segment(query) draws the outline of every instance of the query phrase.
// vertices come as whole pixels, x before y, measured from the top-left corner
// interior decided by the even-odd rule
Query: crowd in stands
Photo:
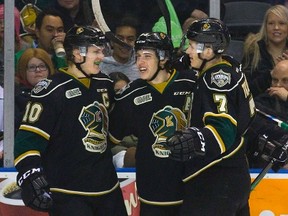
[[[16,88],[15,97],[15,132],[19,125],[25,108],[25,104],[30,91],[37,82],[54,74],[61,68],[68,66],[66,56],[62,57],[56,56],[54,43],[64,43],[66,32],[75,25],[91,25],[97,27],[99,25],[95,19],[91,0],[75,0],[71,1],[57,0],[48,1],[44,0],[38,0],[36,5],[32,5],[36,13],[31,13],[27,20],[23,20],[29,9],[24,1],[16,1],[14,10],[15,30],[15,83]],[[274,115],[288,122],[288,45],[287,41],[288,35],[288,10],[286,1],[276,1],[269,0],[260,2],[265,2],[272,5],[266,12],[258,32],[251,33],[242,38],[244,48],[238,52],[243,52],[242,66],[254,98],[259,107],[265,107]],[[157,0],[147,1],[142,0],[134,1],[129,0],[123,1],[108,0],[101,2],[102,11],[107,24],[116,36],[129,46],[124,47],[111,39],[110,44],[111,52],[100,64],[101,71],[111,77],[115,83],[115,92],[119,90],[130,82],[139,78],[139,73],[135,63],[134,43],[140,33],[151,30],[153,26],[162,15],[161,9],[157,5]],[[209,0],[202,1],[176,0],[171,0],[176,12],[184,34],[194,20],[209,17]],[[125,140],[122,147],[113,150],[113,154],[120,156],[115,159],[115,167],[130,167],[135,165],[134,156],[138,138],[132,135]],[[4,87],[3,76],[4,54],[4,2],[0,0],[0,49],[0,86]],[[223,19],[225,15],[225,3],[232,1],[222,0],[220,7],[220,18]],[[124,162],[126,152],[128,152],[127,157]],[[31,7],[31,0],[28,5]]]

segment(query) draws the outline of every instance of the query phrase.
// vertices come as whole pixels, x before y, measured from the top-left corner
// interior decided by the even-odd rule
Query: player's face
[[[186,52],[188,55],[190,59],[190,63],[191,67],[196,68],[200,68],[201,65],[203,60],[199,59],[198,52],[199,52],[197,48],[198,43],[194,41],[190,40],[189,41],[189,45],[186,51]],[[202,55],[202,53],[199,54]]]
[[[286,42],[288,35],[288,28],[287,21],[272,13],[270,13],[267,18],[266,29],[267,27],[267,36],[269,41],[273,43],[280,43],[285,41]]]
[[[64,25],[61,18],[57,16],[46,15],[43,19],[40,29],[36,29],[36,34],[38,41],[40,49],[41,48],[48,52],[50,54],[54,52],[52,41],[55,37],[62,38],[57,41],[64,41],[65,36],[64,29]]]
[[[31,58],[27,65],[26,74],[26,78],[28,82],[29,83],[33,86],[34,86],[40,81],[45,78],[47,78],[49,74],[49,70],[45,63],[41,60],[37,58],[33,57],[34,58]]]
[[[82,69],[88,74],[94,74],[98,72],[99,70],[99,65],[101,61],[102,63],[104,56],[104,52],[103,54],[104,47],[93,46],[89,46],[85,57],[85,61],[83,64],[81,64]],[[84,59],[82,56],[80,61],[81,63]]]
[[[140,78],[144,80],[150,80],[156,72],[158,68],[158,65],[159,61],[154,50],[150,49],[145,49],[147,50],[138,50],[136,54],[136,63],[140,73]]]
[[[116,28],[116,33],[115,31],[116,36],[120,38],[123,41],[128,44],[132,47],[134,47],[136,39],[136,29],[132,28],[134,27],[125,26],[121,26],[121,27]],[[113,43],[112,41],[113,51],[113,56],[118,62],[125,63],[130,59],[132,53],[132,49],[128,49],[116,43]]]

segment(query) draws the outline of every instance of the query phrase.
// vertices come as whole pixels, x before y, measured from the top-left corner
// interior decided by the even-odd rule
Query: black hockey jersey
[[[186,171],[184,182],[189,180],[211,166],[247,167],[247,162],[245,154],[245,140],[243,136],[249,125],[255,113],[255,105],[244,74],[240,70],[240,68],[236,68],[226,61],[224,61],[209,68],[201,73],[197,82],[197,87],[195,91],[192,109],[191,125],[199,128],[205,137],[206,149],[206,153],[205,157],[197,157],[187,162]]]
[[[143,80],[139,79],[130,83],[122,93],[116,96],[116,101],[115,106],[110,116],[110,130],[111,140],[115,143],[119,143],[124,136],[134,134],[138,139],[136,155],[136,178],[138,194],[142,202],[158,205],[174,205],[182,203],[183,182],[181,181],[184,169],[183,163],[174,161],[168,158],[170,152],[163,145],[167,137],[172,136],[176,130],[180,130],[189,125],[191,110],[192,93],[195,83],[196,76],[193,71],[179,73],[174,71],[167,82],[156,85],[152,85]]]
[[[20,128],[15,140],[15,165],[18,170],[25,166],[36,166],[29,163],[29,158],[33,159],[41,156],[42,166],[52,191],[74,194],[85,195],[99,195],[108,193],[119,185],[116,172],[112,162],[112,155],[110,150],[107,146],[108,124],[108,112],[114,99],[113,82],[105,75],[100,73],[90,78],[79,79],[63,71],[53,76],[51,79],[46,79],[37,84],[32,91],[31,98],[28,103],[26,109]]]

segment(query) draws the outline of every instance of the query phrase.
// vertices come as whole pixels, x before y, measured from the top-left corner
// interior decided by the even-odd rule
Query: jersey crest
[[[222,70],[217,71],[219,72],[211,73],[211,84],[214,83],[219,87],[221,88],[222,87],[226,85],[226,84],[230,84],[231,80],[231,74],[227,73]]]
[[[36,94],[37,94],[43,90],[43,89],[47,89],[50,84],[50,83],[53,81],[48,79],[44,79],[42,80],[36,84],[34,88],[31,90]]]
[[[80,114],[78,119],[82,125],[83,127],[87,132],[87,134],[82,140],[86,150],[91,152],[95,152],[102,153],[106,150],[107,146],[107,139],[106,141],[108,130],[108,113],[104,105],[99,103],[96,100],[94,103],[87,106],[83,108]]]
[[[156,139],[153,145],[152,144],[152,149],[156,157],[165,158],[169,156],[170,151],[164,147],[163,143],[165,143],[167,138],[171,136],[175,133],[175,131],[183,129],[187,126],[187,120],[184,114],[180,109],[169,106],[165,106],[164,108],[153,114],[152,118],[149,124],[150,129],[156,138]]]

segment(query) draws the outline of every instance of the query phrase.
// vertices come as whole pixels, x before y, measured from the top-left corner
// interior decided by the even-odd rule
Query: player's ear
[[[73,49],[72,53],[75,63],[79,63],[83,61],[83,56],[80,55],[80,50],[78,49]]]

